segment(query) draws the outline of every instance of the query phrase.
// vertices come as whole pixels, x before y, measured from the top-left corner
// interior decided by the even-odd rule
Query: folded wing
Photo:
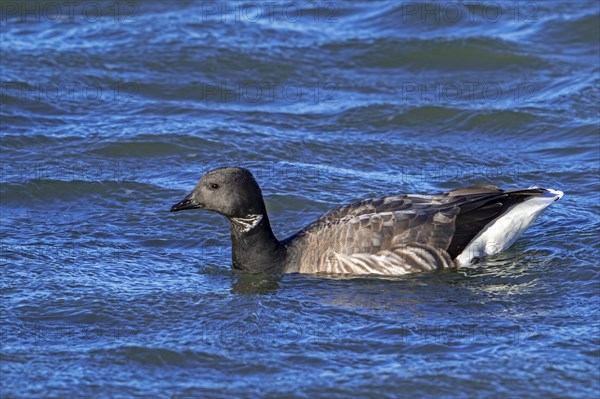
[[[512,206],[533,195],[538,195],[542,192],[541,188],[507,192],[492,186],[478,186],[451,191],[436,195],[403,195],[369,199],[340,207],[330,211],[298,234],[308,249],[303,252],[301,272],[312,273],[317,272],[363,274],[386,274],[395,275],[456,266],[453,261],[483,228]]]

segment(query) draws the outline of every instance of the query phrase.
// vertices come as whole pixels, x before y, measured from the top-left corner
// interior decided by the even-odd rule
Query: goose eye
[[[210,189],[215,190],[219,188],[219,185],[215,183],[214,183],[210,185]]]

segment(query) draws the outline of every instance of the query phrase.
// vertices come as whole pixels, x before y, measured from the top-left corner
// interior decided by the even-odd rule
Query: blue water
[[[269,4],[265,2],[132,2],[80,1],[76,7],[61,2],[2,1],[1,22],[1,189],[1,397],[94,397],[311,398],[460,397],[555,397],[596,398],[600,392],[599,142],[600,56],[600,6],[598,2],[414,2],[328,1]],[[539,185],[565,191],[565,197],[551,206],[513,248],[471,268],[397,278],[359,278],[245,275],[232,272],[228,226],[220,216],[199,211],[168,213],[205,171],[224,164],[250,167],[262,187],[275,233],[284,239],[335,205],[375,195],[437,192],[473,184],[496,184],[507,189]]]

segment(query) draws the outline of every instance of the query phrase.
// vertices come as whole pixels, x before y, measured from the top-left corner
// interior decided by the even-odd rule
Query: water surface
[[[330,397],[597,397],[600,387],[598,226],[599,196],[599,10],[597,2],[515,2],[478,4],[393,2],[294,2],[271,7],[267,3],[173,2],[82,2],[70,12],[41,2],[2,2],[1,39],[1,237],[2,397]],[[564,198],[550,207],[512,249],[472,268],[396,278],[360,278],[244,275],[232,272],[227,222],[217,215],[200,212],[168,213],[169,207],[182,198],[206,170],[226,164],[249,167],[260,181],[276,235],[283,239],[337,204],[375,195],[437,192],[474,184],[495,184],[509,189],[534,185],[564,190]]]

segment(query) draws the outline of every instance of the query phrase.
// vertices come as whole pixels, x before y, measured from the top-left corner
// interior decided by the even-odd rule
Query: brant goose
[[[199,208],[220,213],[230,221],[233,267],[244,271],[274,273],[310,273],[398,275],[473,264],[483,257],[495,254],[510,247],[547,206],[562,197],[563,192],[535,187],[518,190],[504,191],[492,185],[463,188],[434,195],[409,194],[367,199],[333,209],[294,235],[282,241],[278,240],[272,232],[261,191],[250,171],[236,166],[211,170],[203,176],[190,194],[171,208],[172,212]]]

